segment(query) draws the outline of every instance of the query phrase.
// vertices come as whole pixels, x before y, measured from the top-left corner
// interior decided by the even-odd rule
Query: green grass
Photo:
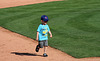
[[[40,19],[41,15],[47,15],[49,17],[50,21],[48,23],[49,27],[50,27],[53,34],[53,38],[49,38],[49,44],[50,46],[58,49],[64,52],[65,52],[70,55],[77,58],[90,57],[100,57],[100,0],[65,0],[67,1],[63,1],[53,2],[43,3],[31,5],[22,6],[9,8],[0,9],[0,26],[1,26],[10,30],[26,36],[35,39],[36,37],[36,31],[38,27],[41,22]],[[35,48],[34,46],[33,48]]]

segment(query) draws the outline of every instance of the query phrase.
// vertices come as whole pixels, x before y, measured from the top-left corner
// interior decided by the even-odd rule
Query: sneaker
[[[35,51],[38,52],[39,52],[39,45],[37,45]]]
[[[49,56],[45,53],[44,52],[43,57],[47,57]]]

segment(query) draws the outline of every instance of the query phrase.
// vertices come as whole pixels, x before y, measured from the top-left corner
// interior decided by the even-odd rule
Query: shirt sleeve
[[[41,27],[40,24],[37,30],[37,32],[40,32]]]
[[[48,27],[48,33],[50,30],[49,25]]]

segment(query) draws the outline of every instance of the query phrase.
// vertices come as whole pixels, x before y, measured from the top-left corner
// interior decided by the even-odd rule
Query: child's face
[[[45,22],[42,20],[40,21],[44,24],[47,24],[47,22]]]

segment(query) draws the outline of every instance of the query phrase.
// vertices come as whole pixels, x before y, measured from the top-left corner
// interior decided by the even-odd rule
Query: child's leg
[[[44,48],[44,52],[43,56],[45,57],[49,56],[46,54],[47,49],[46,45]]]
[[[43,41],[39,41],[37,46],[36,47],[35,51],[36,50],[37,53],[41,47],[42,49],[43,47]]]
[[[44,53],[46,53],[47,49],[46,45],[44,48]]]
[[[46,53],[48,45],[48,41],[46,39],[44,42],[44,53]]]
[[[46,39],[44,42],[44,52],[43,56],[45,57],[49,56],[45,53],[47,53],[48,41]]]
[[[42,48],[43,48],[43,41],[39,41],[39,47]]]

